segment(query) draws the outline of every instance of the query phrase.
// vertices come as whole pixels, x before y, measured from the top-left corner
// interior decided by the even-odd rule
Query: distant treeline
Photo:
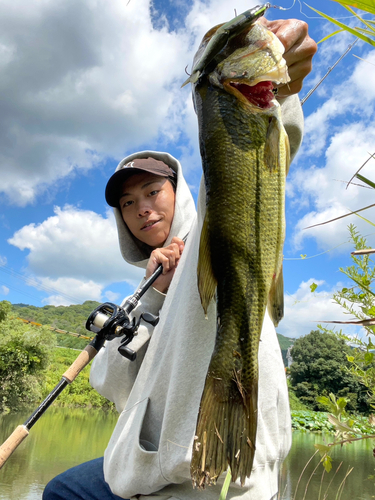
[[[85,329],[85,325],[88,317],[93,310],[101,304],[95,301],[87,301],[80,305],[62,306],[55,306],[49,305],[42,307],[31,306],[26,304],[12,304],[12,310],[13,316],[46,325],[87,336],[93,335]],[[88,342],[86,339],[78,339],[69,335],[60,334],[56,333],[57,341],[58,345],[72,348],[83,349]],[[284,365],[287,366],[286,354],[290,345],[292,345],[294,340],[277,333],[283,357]]]
[[[47,305],[43,307],[38,307],[25,304],[12,304],[11,316],[23,319],[71,332],[77,333],[86,336],[94,335],[86,330],[85,326],[87,319],[92,311],[101,304],[95,301],[87,301],[80,305],[58,306]],[[57,344],[61,346],[79,349],[83,349],[87,344],[89,340],[76,338],[70,335],[56,333],[57,340]]]

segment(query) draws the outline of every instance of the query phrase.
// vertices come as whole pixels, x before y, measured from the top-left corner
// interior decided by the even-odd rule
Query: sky
[[[153,0],[1,0],[0,8],[0,300],[39,306],[77,304],[89,300],[119,302],[133,291],[143,275],[143,271],[126,264],[120,255],[113,213],[104,200],[105,185],[120,160],[133,152],[146,149],[170,152],[182,162],[184,174],[196,200],[202,171],[198,143],[197,120],[193,109],[189,85],[180,89],[202,36],[213,26],[228,20],[258,3],[253,1]],[[373,227],[354,215],[332,223],[310,229],[305,228],[374,203],[373,190],[346,183],[375,149],[374,105],[375,101],[375,49],[360,41],[329,75],[304,105],[305,129],[303,144],[290,169],[286,193],[287,234],[284,251],[285,315],[277,330],[288,337],[306,335],[321,321],[347,319],[331,299],[334,291],[349,283],[339,269],[351,265],[348,223],[354,223],[370,245],[375,244]],[[345,51],[355,37],[342,33],[322,43],[300,95],[301,100]],[[310,35],[317,41],[337,29],[297,0],[279,0],[278,5],[289,10],[268,9],[268,19],[297,18],[308,23]],[[310,5],[352,25],[358,24],[347,11],[334,2],[325,0],[310,0]],[[374,160],[370,160],[361,173],[373,179]],[[369,210],[363,215],[374,221],[374,211]],[[312,283],[319,285],[313,294],[309,288]]]

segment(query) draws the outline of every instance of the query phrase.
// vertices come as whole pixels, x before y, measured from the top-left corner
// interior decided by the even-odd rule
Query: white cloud
[[[7,258],[5,256],[1,256],[0,254],[0,266],[3,266],[7,264]]]
[[[55,215],[50,217],[40,224],[30,224],[18,230],[7,242],[22,250],[29,250],[28,259],[28,272],[32,274],[38,283],[38,287],[51,294],[51,289],[59,290],[71,298],[69,303],[85,300],[100,300],[102,290],[110,283],[125,281],[133,286],[143,277],[143,271],[126,263],[122,258],[120,254],[114,217],[110,210],[105,218],[94,212],[66,205],[63,209],[55,206]],[[56,293],[52,293],[52,297],[47,298],[48,303],[61,302],[61,297],[56,297]],[[66,296],[63,303],[70,299]]]
[[[324,281],[311,278],[307,281],[302,281],[296,292],[292,294],[285,293],[284,302],[285,311],[284,318],[277,328],[277,332],[287,337],[296,338],[308,334],[312,330],[316,330],[319,323],[329,328],[333,325],[325,325],[323,321],[344,320],[348,320],[348,316],[344,314],[340,306],[339,306],[332,301],[332,296],[333,292],[340,288],[340,284],[335,285],[331,290],[325,291],[319,291],[322,286],[324,289]],[[311,283],[315,283],[319,286],[313,294],[310,288]]]
[[[304,142],[288,181],[287,193],[294,211],[303,209],[304,214],[294,227],[293,242],[296,248],[300,248],[304,239],[313,237],[317,242],[319,247],[325,250],[336,246],[348,239],[347,224],[354,223],[364,235],[369,232],[369,225],[354,215],[326,225],[306,230],[304,228],[332,219],[374,203],[373,190],[358,187],[353,184],[346,188],[346,184],[360,167],[375,150],[375,127],[373,121],[375,97],[375,50],[364,56],[365,61],[359,61],[348,80],[333,87],[332,96],[306,118]],[[361,173],[374,181],[373,168],[375,160],[371,160]],[[375,210],[360,214],[374,221]],[[314,165],[309,167],[300,167],[309,163]],[[318,157],[324,152],[323,161]]]
[[[64,0],[36,2],[5,0],[0,4],[0,87],[3,103],[0,107],[0,166],[2,173],[1,191],[14,203],[23,206],[35,200],[36,196],[57,180],[80,170],[91,168],[108,156],[121,157],[128,148],[156,139],[161,130],[171,141],[183,126],[178,119],[181,95],[177,90],[184,77],[184,61],[190,62],[186,33],[169,32],[164,26],[153,30],[148,0],[132,2],[98,0],[97,2]]]
[[[47,292],[50,289],[59,290],[61,294],[53,294],[41,300],[45,304],[58,306],[61,305],[66,306],[75,303],[83,303],[84,301],[91,300],[101,302],[101,295],[103,286],[91,280],[83,281],[72,278],[59,278],[54,280],[47,278],[39,278],[40,287]]]
[[[349,181],[356,171],[369,157],[368,152],[374,152],[375,136],[375,127],[361,123],[353,123],[345,126],[335,133],[326,152],[326,162],[324,167],[320,168],[315,167],[305,170],[297,170],[291,178],[293,193],[300,192],[295,201],[300,201],[304,204],[310,199],[310,210],[298,222],[295,228],[294,243],[298,249],[305,238],[315,238],[322,249],[331,248],[348,239],[347,224],[354,223],[364,235],[369,232],[369,225],[355,215],[321,226],[311,229],[303,229],[309,226],[327,221],[374,203],[374,193],[373,189],[361,188],[357,184],[362,184],[357,180],[347,188],[347,183],[342,181]],[[375,160],[371,160],[360,173],[374,180],[373,171]],[[375,210],[371,209],[360,214],[371,220],[375,220]]]
[[[326,144],[329,135],[341,127],[342,123],[333,122],[331,121],[345,115],[345,127],[350,120],[358,120],[365,121],[371,119],[374,109],[375,87],[375,51],[371,51],[363,56],[365,60],[361,60],[356,64],[354,72],[342,84],[338,83],[329,87],[333,95],[328,99],[315,111],[308,116],[305,121],[305,133],[303,145],[300,156],[307,155],[305,154],[314,156],[322,153]]]
[[[121,297],[119,293],[116,293],[108,290],[105,293],[106,300],[107,298],[109,302],[118,303],[124,298],[122,297]]]
[[[10,291],[9,288],[4,285],[3,285],[1,286],[0,287],[0,294],[5,296],[8,295],[9,291]]]

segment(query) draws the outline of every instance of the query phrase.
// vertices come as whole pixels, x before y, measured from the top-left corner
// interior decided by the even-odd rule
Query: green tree
[[[55,335],[46,327],[35,327],[23,323],[15,319],[9,319],[9,303],[2,301],[0,305],[0,413],[18,409],[23,406],[31,404],[41,398],[44,370],[48,364],[52,349],[55,345]]]
[[[332,334],[315,330],[309,334],[296,340],[291,351],[293,362],[290,368],[292,386],[298,398],[311,409],[316,410],[322,409],[316,399],[319,396],[327,396],[331,393],[348,399],[348,409],[363,412],[367,412],[369,408],[366,399],[366,390],[348,370],[350,364],[348,360],[351,350],[344,340],[338,338]]]
[[[12,312],[14,316],[45,325],[50,325],[57,328],[72,332],[78,333],[86,336],[91,334],[85,328],[87,319],[90,314],[100,303],[93,301],[85,301],[83,304],[66,306],[56,306],[48,305],[43,307],[39,307],[22,304],[12,304]]]
[[[334,333],[336,337],[357,347],[347,355],[351,374],[367,389],[367,399],[374,409],[375,397],[375,361],[374,356],[375,346],[372,340],[375,330],[375,307],[374,302],[375,294],[371,287],[375,279],[375,268],[370,257],[371,253],[366,253],[369,249],[364,238],[357,231],[352,223],[349,227],[350,239],[355,248],[355,252],[351,255],[353,265],[339,269],[352,281],[352,286],[345,286],[333,295],[333,299],[348,314],[355,317],[358,321],[350,320],[342,323],[353,323],[362,326],[366,335],[362,337],[347,335],[341,331],[335,332],[318,326],[322,330],[329,333]]]
[[[10,312],[12,307],[11,303],[5,300],[1,302],[0,303],[0,322],[4,321],[6,319]]]

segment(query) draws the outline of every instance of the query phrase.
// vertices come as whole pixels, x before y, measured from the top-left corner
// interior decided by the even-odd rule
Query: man
[[[143,311],[161,315],[156,329],[142,322],[137,336],[129,346],[138,353],[134,363],[121,357],[117,351],[121,338],[108,342],[93,361],[90,382],[100,393],[115,403],[120,416],[105,453],[103,474],[103,459],[97,459],[72,469],[57,477],[46,488],[43,500],[90,500],[124,499],[158,500],[218,499],[223,479],[219,477],[217,486],[202,491],[193,490],[190,477],[190,461],[200,400],[208,367],[215,342],[216,328],[215,303],[210,304],[206,318],[201,306],[196,281],[196,273],[200,231],[205,209],[205,192],[201,185],[196,216],[193,200],[177,160],[167,153],[145,151],[126,157],[119,165],[107,184],[106,200],[114,209],[122,255],[127,262],[145,268],[147,277],[162,263],[163,274],[146,293],[132,314],[138,318]],[[236,483],[231,485],[227,499],[269,500],[276,498],[278,489],[278,470],[290,447],[291,440],[288,395],[281,355],[273,325],[267,313],[263,325],[259,354],[259,399],[257,445],[252,474],[243,487]],[[302,114],[296,93],[301,89],[303,79],[311,69],[311,60],[317,45],[307,36],[307,25],[295,20],[270,22],[262,20],[280,39],[286,47],[285,57],[292,81],[279,89],[284,125],[289,135],[292,155],[296,153],[302,137]]]

